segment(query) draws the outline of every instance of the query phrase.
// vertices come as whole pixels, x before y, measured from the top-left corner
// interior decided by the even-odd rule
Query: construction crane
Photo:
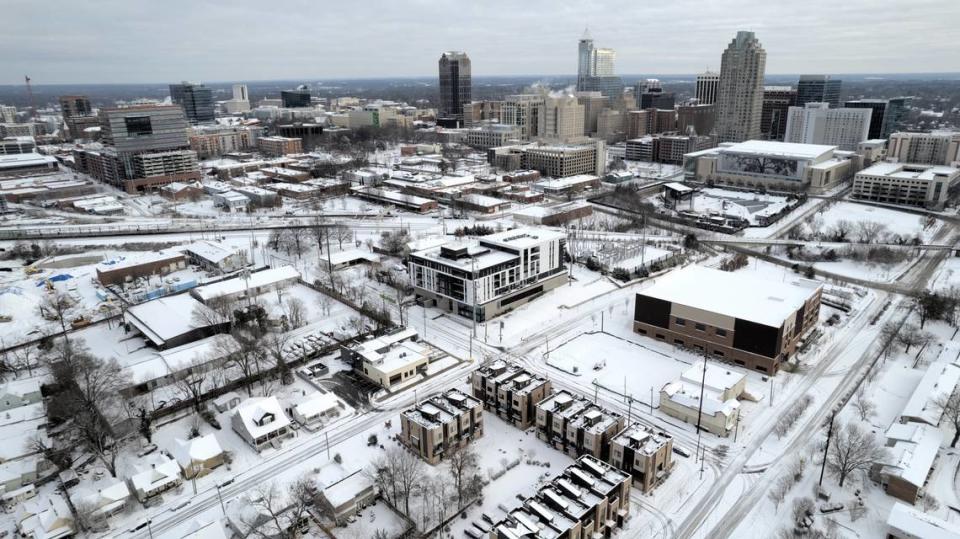
[[[25,82],[28,95],[30,103],[31,110],[30,117],[33,118],[36,116],[36,109],[34,95],[32,89],[30,76],[25,75]]]

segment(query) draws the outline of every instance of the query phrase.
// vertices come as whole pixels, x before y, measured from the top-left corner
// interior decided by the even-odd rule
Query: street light
[[[221,489],[233,483],[235,479],[231,479],[221,484],[217,484],[216,487],[218,498],[224,516],[226,516],[225,506],[221,494]]]

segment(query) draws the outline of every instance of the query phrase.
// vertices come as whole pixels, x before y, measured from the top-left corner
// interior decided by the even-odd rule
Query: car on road
[[[672,450],[675,453],[686,458],[692,457],[692,453],[688,450],[682,447],[677,445],[673,445]]]
[[[836,512],[844,509],[844,503],[825,503],[820,505],[819,509],[822,514],[827,514]]]

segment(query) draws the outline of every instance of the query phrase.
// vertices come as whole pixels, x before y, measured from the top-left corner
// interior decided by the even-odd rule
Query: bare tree
[[[787,494],[793,486],[793,482],[788,477],[784,476],[777,479],[773,486],[768,493],[768,498],[774,503],[776,508],[779,509],[779,506],[783,501]]]
[[[898,341],[898,336],[900,331],[900,327],[896,322],[889,321],[882,326],[880,332],[880,338],[883,345],[883,353],[885,357],[888,355],[890,349],[894,343]]]
[[[923,332],[914,324],[904,324],[897,334],[897,339],[898,343],[904,346],[904,353],[909,353],[910,348],[914,346],[921,345],[924,341]]]
[[[866,395],[866,385],[861,385],[857,390],[854,399],[852,403],[859,416],[862,421],[866,421],[876,413],[876,406]]]
[[[474,483],[473,479],[477,474],[479,470],[479,455],[470,445],[465,446],[454,446],[448,455],[448,464],[453,481],[458,503],[458,509],[462,509],[464,500],[470,497],[474,494]]]
[[[244,520],[244,525],[248,527],[249,534],[266,539],[274,539],[278,537],[293,539],[301,536],[299,529],[301,523],[306,517],[307,510],[312,502],[312,498],[309,492],[310,482],[308,478],[302,476],[285,490],[273,482],[259,485],[249,497],[249,505],[256,510]]]
[[[185,401],[191,402],[195,412],[202,413],[203,397],[210,388],[210,384],[208,379],[207,364],[202,358],[195,358],[191,362],[184,375],[177,377],[173,385],[176,392]]]
[[[208,299],[204,305],[197,305],[191,314],[191,321],[197,325],[204,326],[218,326],[224,324],[232,324],[235,320],[235,311],[239,305],[236,299],[226,296]]]
[[[941,412],[943,416],[951,425],[954,429],[954,434],[951,443],[951,448],[954,448],[960,438],[960,390],[956,390],[948,395],[942,395],[935,399],[934,404]]]
[[[225,336],[218,336],[214,343],[215,353],[220,357],[225,358],[225,365],[238,370],[242,378],[247,381],[245,385],[247,390],[248,396],[252,396],[252,390],[250,384],[254,375],[259,373],[260,364],[262,360],[262,351],[258,344],[258,340],[249,335],[239,331],[235,331],[232,338]]]
[[[291,340],[288,334],[284,333],[271,333],[264,341],[264,347],[275,363],[276,369],[283,384],[293,383],[287,359],[287,347]]]
[[[322,313],[326,316],[330,315],[334,300],[325,294],[320,294],[317,300],[317,303],[320,308]]]
[[[40,354],[39,349],[34,346],[22,346],[12,352],[13,359],[11,363],[13,368],[19,371],[26,370],[29,376],[33,377],[33,370],[39,366]]]
[[[286,300],[286,313],[290,329],[298,329],[306,324],[307,313],[306,306],[303,300],[297,297],[291,297]]]
[[[386,454],[381,456],[374,461],[372,476],[388,500],[398,507],[402,504],[406,515],[410,516],[410,500],[415,490],[420,484],[423,474],[423,463],[419,458],[403,448],[395,446],[387,449]]]
[[[881,222],[871,221],[859,221],[856,225],[859,241],[863,243],[872,243],[878,239],[887,229],[887,225]]]
[[[363,333],[365,329],[366,325],[365,318],[361,315],[357,315],[355,316],[351,316],[348,320],[349,325],[358,336]]]
[[[334,227],[333,232],[333,237],[338,243],[340,251],[343,249],[343,243],[346,241],[353,241],[354,233],[349,227],[339,224]]]
[[[55,290],[45,295],[38,306],[39,313],[44,319],[52,321],[58,322],[66,339],[67,325],[69,318],[69,311],[75,302],[65,293],[59,290]]]
[[[838,478],[839,486],[843,487],[845,480],[853,473],[858,471],[865,472],[875,463],[883,459],[887,453],[873,434],[863,429],[859,424],[850,422],[844,425],[839,425],[827,455],[827,465],[832,474]]]

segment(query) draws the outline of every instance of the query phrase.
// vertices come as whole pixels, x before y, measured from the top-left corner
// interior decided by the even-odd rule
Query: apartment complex
[[[694,349],[719,360],[730,362],[766,373],[776,373],[781,363],[789,359],[796,350],[803,336],[816,325],[820,306],[821,286],[814,281],[797,278],[788,283],[758,280],[753,277],[699,266],[690,266],[673,272],[658,280],[655,285],[637,294],[634,321],[634,331],[661,341]]]
[[[434,305],[449,312],[472,318],[479,322],[484,321],[531,301],[545,292],[567,282],[564,254],[566,241],[563,233],[547,229],[521,228],[484,236],[476,240],[452,242],[410,254],[409,270],[418,301]]]
[[[67,128],[66,140],[72,140],[82,137],[85,129],[91,127],[99,126],[99,120],[94,113],[90,100],[87,96],[79,95],[59,96],[59,100],[62,116]]]
[[[536,418],[537,436],[555,448],[575,458],[584,455],[590,455],[602,460],[608,460],[612,439],[625,428],[626,420],[622,415],[608,411],[587,399],[562,390],[548,397],[536,404]]]
[[[401,413],[401,430],[399,436],[401,442],[430,464],[437,464],[448,454],[456,448],[464,446],[483,435],[483,405],[479,400],[456,389],[452,389],[418,403],[412,408]]]
[[[703,182],[712,181],[716,183],[755,188],[763,188],[793,191],[824,192],[849,179],[861,168],[862,159],[856,153],[838,151],[835,146],[753,140],[687,154],[683,157],[685,180]]]
[[[889,138],[887,149],[887,158],[903,163],[939,165],[951,165],[955,163],[960,163],[960,132],[954,131],[936,131],[929,133],[915,133],[903,132],[893,133]]]
[[[610,453],[607,462],[613,466],[630,474],[634,486],[647,493],[666,479],[673,467],[672,455],[673,441],[672,437],[664,432],[654,430],[638,423],[634,423],[615,436],[610,442]]]
[[[511,511],[489,531],[488,539],[550,538],[557,539],[608,538],[621,528],[629,517],[631,476],[589,455],[584,455],[549,483],[541,487],[535,495],[523,501],[520,507]]]
[[[844,151],[856,151],[860,143],[867,139],[871,124],[870,111],[865,109],[847,108],[831,109],[827,103],[810,102],[803,107],[789,107],[784,141],[794,143],[833,145]]]
[[[717,119],[716,126],[720,142],[739,142],[759,138],[762,109],[766,53],[753,32],[739,31],[722,55],[720,77],[717,95]]]
[[[852,196],[857,199],[885,203],[942,210],[947,200],[949,189],[960,180],[960,169],[948,166],[907,164],[880,162],[857,173],[854,178]]]
[[[482,402],[486,410],[494,412],[502,419],[521,429],[527,429],[536,422],[536,404],[552,394],[552,385],[549,380],[525,370],[518,365],[501,360],[497,360],[478,369],[471,374],[471,386],[472,396]]]
[[[267,156],[274,157],[279,157],[290,154],[299,154],[303,153],[302,141],[298,138],[275,136],[260,137],[258,142],[261,153]]]

